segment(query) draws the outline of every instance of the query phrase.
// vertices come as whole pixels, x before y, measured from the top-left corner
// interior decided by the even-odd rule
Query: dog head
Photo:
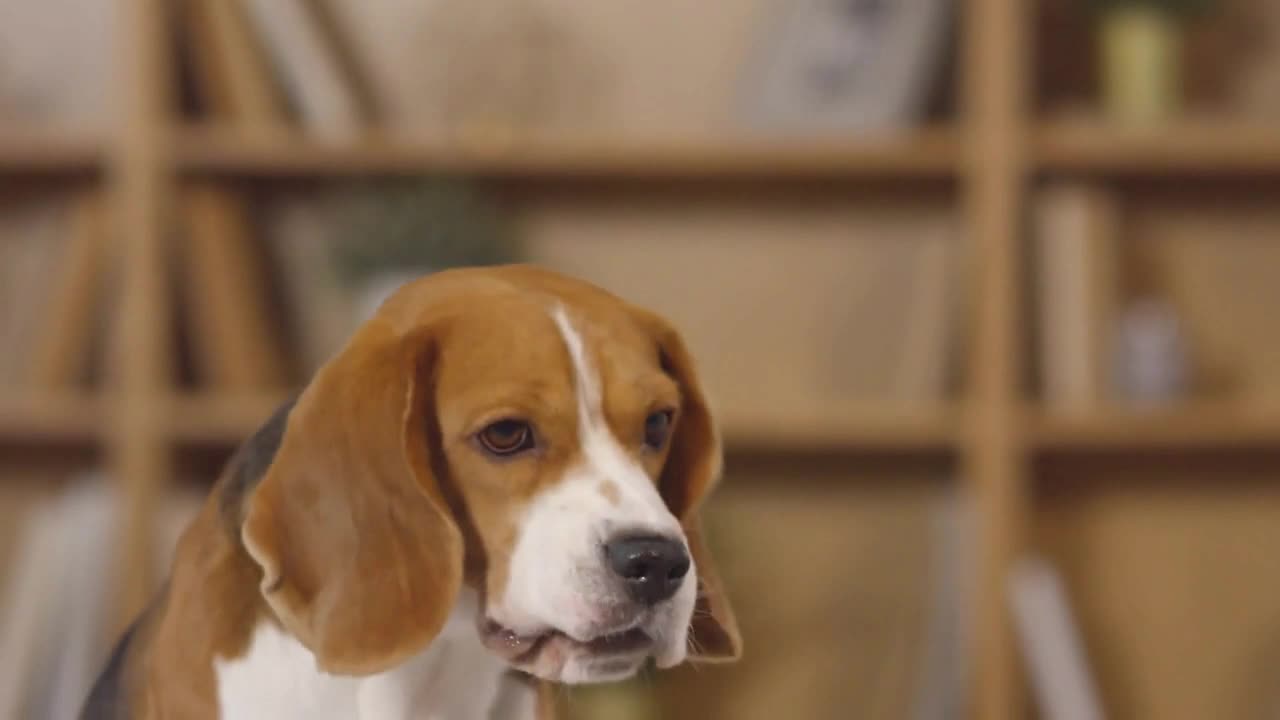
[[[663,668],[686,660],[728,660],[740,654],[739,633],[702,538],[698,510],[718,479],[721,454],[715,426],[684,343],[668,322],[592,286],[537,268],[512,266],[442,272],[409,284],[393,295],[317,375],[292,408],[277,456],[249,500],[241,533],[246,549],[263,570],[262,593],[283,624],[314,652],[322,669],[361,675],[393,666],[430,643],[446,621],[464,584],[475,588],[482,600],[477,629],[483,644],[516,668],[544,679],[571,683],[614,680],[631,675],[651,657]]]

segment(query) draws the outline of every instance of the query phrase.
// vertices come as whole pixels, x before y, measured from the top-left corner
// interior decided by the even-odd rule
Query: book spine
[[[1010,576],[1009,594],[1019,638],[1028,662],[1030,676],[1040,708],[1047,720],[1101,720],[1104,716],[1091,679],[1082,643],[1075,625],[1063,585],[1056,571],[1045,561],[1030,557],[1016,566]]]
[[[186,266],[186,287],[191,325],[191,340],[199,378],[216,387],[240,391],[259,390],[283,386],[287,378],[282,346],[273,327],[265,301],[266,291],[248,232],[249,226],[239,199],[216,187],[197,186],[188,188],[182,200],[182,206],[187,223]]]
[[[1087,187],[1061,186],[1045,190],[1035,203],[1035,253],[1038,311],[1038,344],[1044,405],[1051,412],[1078,412],[1096,409],[1108,400],[1112,326],[1115,320],[1116,266],[1114,249],[1116,228],[1114,204],[1106,194]]]
[[[363,124],[354,96],[345,84],[343,75],[335,57],[325,46],[324,37],[314,17],[302,0],[246,0],[247,16],[261,38],[276,71],[292,96],[304,128],[318,136],[333,139],[348,139],[359,133]]]
[[[93,191],[81,198],[76,205],[66,249],[61,264],[61,270],[53,280],[54,291],[38,328],[27,374],[32,386],[48,389],[68,389],[85,379],[89,367],[96,324],[102,317],[99,306],[102,290],[101,283],[106,263],[106,208],[103,197]]]

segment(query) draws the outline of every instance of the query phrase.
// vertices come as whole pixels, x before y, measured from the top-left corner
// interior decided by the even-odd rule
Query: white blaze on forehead
[[[581,335],[573,327],[562,306],[555,306],[552,316],[560,332],[573,363],[580,421],[580,429],[585,432],[603,425],[603,405],[599,378],[587,355]]]
[[[605,418],[603,390],[600,375],[588,353],[582,336],[573,325],[563,307],[555,306],[552,314],[573,363],[579,420],[579,436],[582,464],[572,475],[582,477],[593,493],[599,494],[600,483],[611,485],[619,491],[620,499],[617,513],[609,513],[608,521],[618,530],[639,530],[660,533],[678,534],[678,523],[668,511],[655,486],[643,469],[614,436]],[[640,428],[636,428],[636,439],[640,438]]]

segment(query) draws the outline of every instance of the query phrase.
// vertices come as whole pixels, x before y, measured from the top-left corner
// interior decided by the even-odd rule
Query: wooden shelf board
[[[69,174],[93,172],[102,166],[104,158],[104,145],[99,139],[87,136],[73,136],[40,132],[0,129],[0,174],[36,173],[41,174]]]
[[[828,421],[803,420],[791,422],[774,418],[767,421],[743,418],[725,418],[721,427],[725,443],[732,448],[775,451],[948,452],[954,447],[957,430],[951,413],[907,413],[887,411],[882,413],[862,413]],[[178,442],[196,445],[229,446],[238,444],[260,427],[286,398],[284,393],[269,393],[256,396],[234,396],[209,394],[177,396],[170,403],[168,429],[171,438]]]
[[[956,172],[959,154],[955,134],[947,129],[931,128],[881,138],[783,141],[758,138],[709,138],[697,140],[626,141],[572,137],[539,139],[516,145],[436,145],[372,140],[344,145],[301,138],[257,139],[211,130],[193,130],[183,134],[178,151],[180,165],[188,172],[248,176],[329,176],[448,173],[496,178],[709,179],[866,178],[948,178]]]
[[[175,396],[168,402],[166,430],[171,439],[177,442],[197,445],[236,446],[263,425],[271,415],[289,397],[283,391],[257,394],[235,395],[218,393],[188,394]]]
[[[1273,126],[1247,125],[1225,120],[1216,122],[1203,119],[1147,128],[1125,128],[1087,120],[1063,120],[1046,122],[1035,131],[1034,144],[1038,169],[1054,172],[1124,175],[1229,175],[1280,174],[1280,131]]]
[[[96,442],[101,437],[104,416],[102,403],[96,398],[87,395],[68,393],[34,393],[17,392],[0,396],[0,439],[5,442],[70,443]]]
[[[1150,411],[1113,409],[1077,416],[1056,416],[1042,413],[1032,416],[1031,441],[1035,449],[1052,451],[1205,450],[1249,448],[1280,448],[1280,411],[1260,411],[1223,403],[1198,403]]]
[[[721,417],[721,428],[725,444],[732,449],[798,451],[945,453],[955,449],[959,434],[955,414],[947,409],[913,411],[860,409],[845,413],[834,413],[826,418],[735,417],[731,415]]]

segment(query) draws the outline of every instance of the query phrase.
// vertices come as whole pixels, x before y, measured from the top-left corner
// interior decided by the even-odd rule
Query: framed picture
[[[921,122],[942,60],[954,0],[776,0],[776,9],[767,20],[768,26],[757,55],[749,64],[742,95],[745,124],[757,129],[811,132],[894,129]]]

